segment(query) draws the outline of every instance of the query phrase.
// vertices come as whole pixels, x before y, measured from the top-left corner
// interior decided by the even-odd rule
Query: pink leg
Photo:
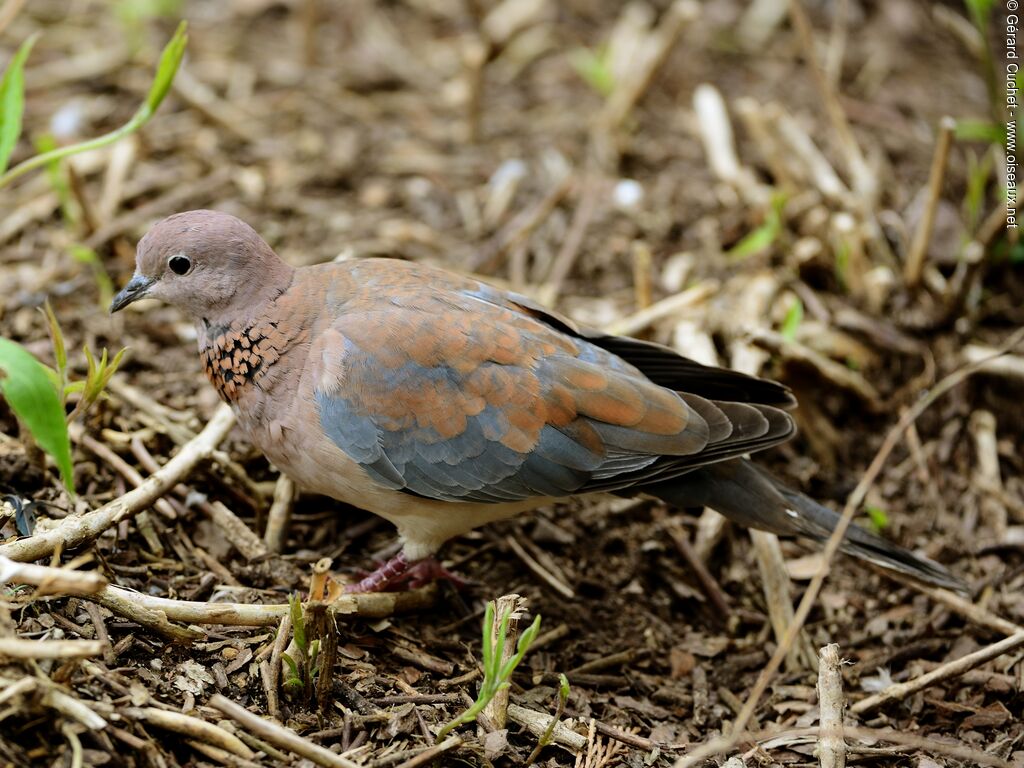
[[[400,552],[357,583],[347,585],[345,589],[346,593],[364,593],[385,591],[388,586],[399,579],[409,571],[412,565],[406,558],[403,552]]]
[[[400,552],[355,584],[347,585],[345,591],[351,593],[381,592],[402,582],[407,582],[407,588],[417,588],[438,580],[448,580],[457,589],[464,589],[468,583],[446,569],[432,556],[412,563]]]

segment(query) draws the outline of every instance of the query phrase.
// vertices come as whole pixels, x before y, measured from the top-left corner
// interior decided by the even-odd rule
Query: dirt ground
[[[181,17],[190,21],[186,63],[166,103],[138,135],[65,164],[66,200],[45,172],[0,191],[0,328],[49,363],[53,359],[41,305],[48,297],[64,330],[75,370],[84,371],[84,348],[130,348],[109,393],[74,435],[78,500],[71,502],[0,403],[0,542],[113,500],[130,489],[117,457],[147,476],[208,422],[219,405],[197,362],[194,329],[172,308],[150,305],[109,317],[109,289],[131,276],[135,241],[162,215],[209,206],[244,217],[293,265],[379,255],[443,264],[531,294],[581,322],[671,344],[686,355],[783,380],[800,399],[800,436],[759,459],[798,487],[839,510],[900,416],[943,378],[1000,345],[1024,323],[1024,251],[1002,228],[999,145],[955,137],[943,175],[919,287],[910,286],[903,266],[923,218],[940,119],[992,120],[979,37],[958,2],[805,0],[811,45],[785,13],[775,29],[741,2],[621,4],[604,0],[394,0],[232,0],[223,2],[32,0],[0,32],[2,62],[33,32],[41,32],[26,69],[26,136],[68,142],[98,135],[125,122],[144,97],[158,53]],[[374,617],[338,614],[322,645],[334,658],[315,691],[280,692],[278,719],[306,739],[364,766],[525,765],[538,739],[517,720],[459,727],[460,742],[429,752],[437,730],[477,695],[484,602],[514,592],[542,619],[541,635],[513,677],[511,704],[552,715],[560,672],[571,682],[564,718],[581,740],[563,734],[535,757],[538,766],[667,766],[731,727],[778,643],[752,538],[702,510],[677,511],[650,500],[597,499],[562,504],[455,539],[442,555],[469,586],[410,592],[415,609]],[[969,584],[975,611],[838,556],[783,669],[774,676],[737,745],[699,765],[818,766],[817,649],[838,643],[847,705],[1001,640],[1024,626],[1024,386],[1018,356],[945,392],[898,440],[856,521],[946,565]],[[0,766],[190,766],[310,763],[247,735],[246,726],[209,702],[216,694],[265,716],[277,618],[260,626],[198,625],[192,642],[178,642],[110,605],[8,584],[0,594],[0,638],[102,640],[98,656],[0,661]],[[351,506],[302,494],[278,555],[231,529],[239,518],[261,537],[278,473],[234,431],[222,445],[231,459],[199,463],[161,505],[44,564],[71,563],[145,595],[214,603],[277,604],[309,589],[311,566],[327,556],[338,579],[352,578],[395,550],[392,527]],[[1020,645],[995,659],[865,712],[847,711],[850,766],[1024,766],[1024,652]],[[821,562],[818,546],[781,542],[794,606]],[[181,713],[246,737],[244,753],[160,717]],[[735,140],[728,140],[715,105],[724,105]],[[100,267],[74,257],[92,248]],[[34,151],[23,138],[14,161]]]

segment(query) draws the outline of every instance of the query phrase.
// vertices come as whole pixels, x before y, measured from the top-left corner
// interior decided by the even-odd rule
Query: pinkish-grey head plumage
[[[283,291],[290,282],[292,271],[251,226],[230,214],[208,210],[195,210],[173,215],[156,223],[137,245],[136,272],[131,281],[112,301],[112,313],[141,298],[155,298],[179,307],[195,320],[244,316],[248,308]]]

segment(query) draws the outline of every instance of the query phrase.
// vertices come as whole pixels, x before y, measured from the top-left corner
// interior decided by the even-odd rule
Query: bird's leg
[[[466,581],[443,567],[437,559],[431,556],[417,561],[408,561],[403,551],[399,553],[370,573],[358,582],[346,586],[346,593],[356,593],[379,592],[404,582],[406,588],[414,589],[439,580],[449,581],[457,589],[461,590],[468,586]]]
[[[347,585],[345,589],[346,593],[364,593],[385,591],[387,587],[409,573],[414,564],[406,558],[404,552],[400,552],[356,583]]]
[[[469,587],[469,582],[444,567],[439,560],[431,556],[413,564],[407,572],[400,579],[408,582],[409,589],[415,589],[436,581],[447,581],[459,592]]]

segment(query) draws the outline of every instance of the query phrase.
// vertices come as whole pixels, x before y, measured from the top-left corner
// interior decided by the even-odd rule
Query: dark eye
[[[168,266],[172,272],[178,275],[184,275],[189,272],[192,266],[191,260],[186,256],[178,254],[171,257],[168,262]]]

